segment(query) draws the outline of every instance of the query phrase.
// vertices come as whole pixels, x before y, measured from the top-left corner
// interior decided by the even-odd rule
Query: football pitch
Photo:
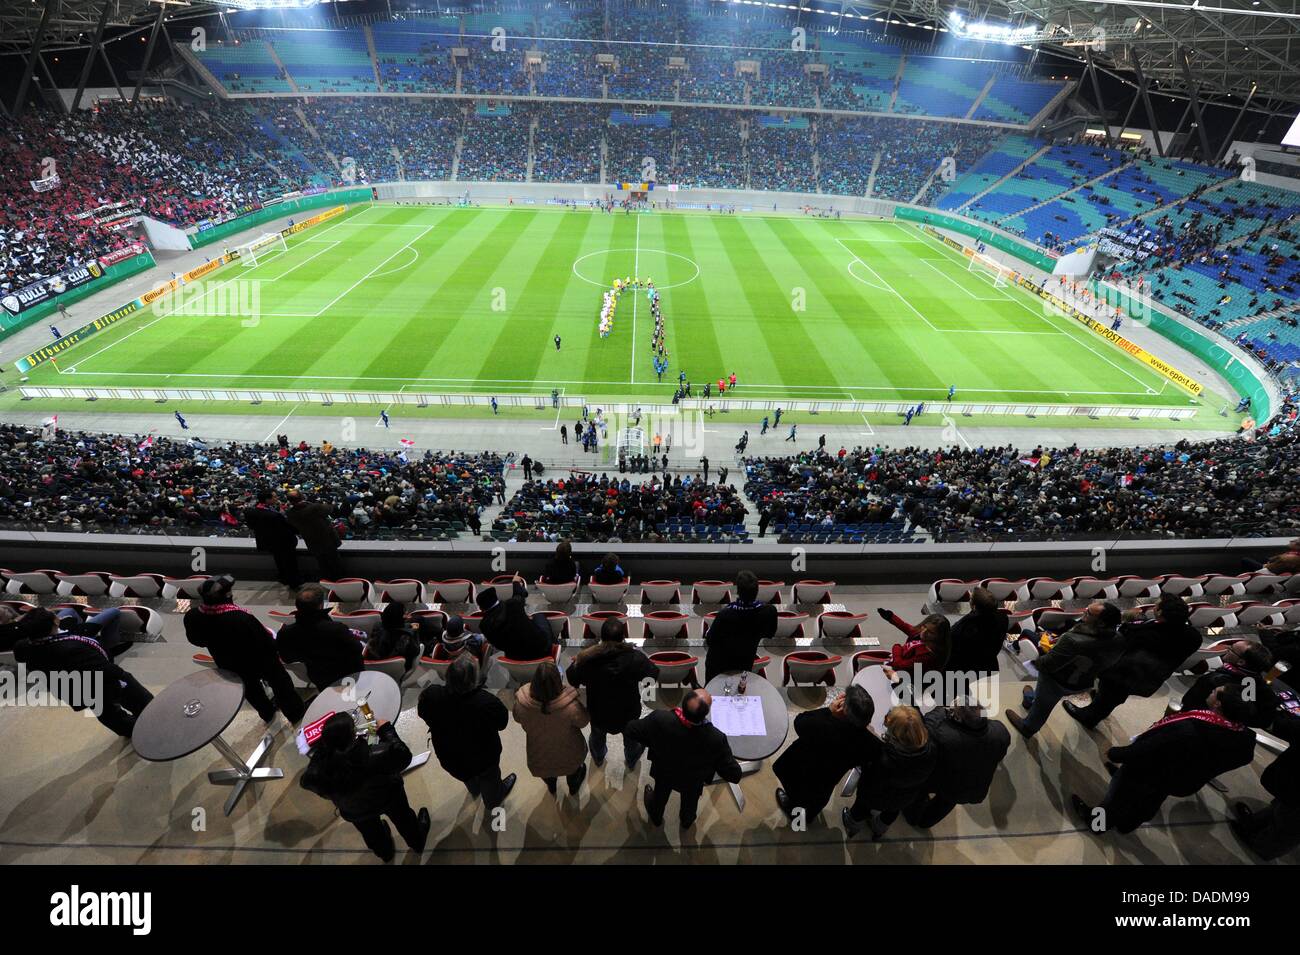
[[[196,291],[108,328],[30,374],[35,384],[122,387],[550,395],[552,388],[572,396],[667,403],[683,370],[697,396],[703,383],[736,373],[739,398],[782,400],[941,401],[955,385],[959,402],[1187,407],[1191,398],[1166,379],[1064,316],[1050,313],[1028,291],[997,285],[992,275],[911,225],[893,222],[674,213],[610,214],[543,208],[470,208],[367,205],[289,239],[287,250],[262,255],[256,266],[227,265]],[[652,365],[653,318],[645,294],[623,293],[609,337],[597,334],[601,301],[615,277],[650,279],[661,292],[669,367],[660,383]]]

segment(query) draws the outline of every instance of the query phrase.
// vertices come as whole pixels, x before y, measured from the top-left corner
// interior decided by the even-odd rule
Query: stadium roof
[[[798,0],[801,7],[836,7],[837,11],[873,20],[932,28],[938,25],[957,35],[993,37],[1001,26],[1017,32],[1002,35],[1005,41],[1085,62],[1090,55],[1100,68],[1115,72],[1127,83],[1137,70],[1162,93],[1186,93],[1193,84],[1202,100],[1219,101],[1226,95],[1234,96],[1236,105],[1256,87],[1255,102],[1300,102],[1300,0],[958,0],[954,4],[937,0],[853,0],[836,4]]]
[[[1131,83],[1137,70],[1163,94],[1184,94],[1193,84],[1204,101],[1238,103],[1256,87],[1254,106],[1300,103],[1300,0],[1023,0],[734,0],[729,2],[792,11],[796,9],[847,17],[853,26],[906,25],[970,36],[992,24],[1020,30],[1001,40],[1084,62],[1090,56],[1099,67]],[[44,22],[42,49],[54,50],[88,46],[97,28],[106,0],[0,0],[0,52],[29,51]],[[199,0],[108,0],[107,37],[148,30],[162,6],[169,18],[209,14],[222,9],[311,5],[315,0],[238,0],[217,4]]]

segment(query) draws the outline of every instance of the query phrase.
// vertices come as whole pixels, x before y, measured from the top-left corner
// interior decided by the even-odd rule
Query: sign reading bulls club
[[[96,261],[87,265],[71,268],[14,291],[0,298],[0,304],[6,311],[15,316],[26,310],[49,300],[69,290],[99,279],[104,273],[103,267]]]

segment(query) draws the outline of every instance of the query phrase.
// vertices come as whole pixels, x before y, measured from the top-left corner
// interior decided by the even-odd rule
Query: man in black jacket
[[[152,694],[128,672],[113,662],[109,653],[93,638],[59,630],[58,619],[46,608],[37,608],[25,614],[19,621],[20,637],[14,647],[15,660],[25,665],[30,674],[39,673],[44,675],[51,690],[74,710],[92,709],[100,722],[120,736],[129,738],[139,715],[153,698]]]
[[[550,655],[554,644],[553,633],[544,615],[529,616],[526,607],[527,591],[522,581],[515,578],[511,597],[503,602],[499,600],[495,587],[486,587],[478,593],[476,601],[482,613],[480,628],[483,637],[507,658],[513,660],[536,660]]]
[[[602,766],[608,751],[607,736],[622,734],[627,724],[640,716],[642,705],[640,685],[643,680],[657,678],[658,669],[641,650],[626,643],[627,624],[621,619],[607,618],[602,625],[600,643],[579,653],[567,670],[568,681],[574,688],[587,687],[587,709],[591,719],[590,750],[596,766]],[[630,769],[635,765],[644,751],[644,746],[625,735],[623,741],[625,766]]]
[[[306,666],[309,679],[320,690],[362,670],[363,644],[347,626],[330,618],[325,606],[325,590],[318,584],[309,584],[299,589],[295,603],[295,622],[282,626],[276,637],[276,647],[279,658],[288,663],[303,662]]]
[[[516,777],[513,773],[502,780],[500,769],[501,744],[499,735],[508,725],[509,711],[496,696],[479,685],[478,668],[471,655],[461,654],[448,668],[445,685],[430,684],[419,696],[417,713],[429,728],[432,745],[442,767],[453,777],[462,782],[474,797],[482,797],[487,810],[491,811],[501,804],[515,785]]]
[[[705,722],[711,706],[711,696],[706,690],[690,690],[679,708],[655,711],[645,717],[628,723],[623,734],[648,748],[654,785],[646,786],[644,792],[645,807],[653,825],[662,827],[664,811],[672,792],[676,790],[681,796],[679,821],[683,831],[694,824],[699,799],[705,786],[716,775],[731,783],[738,783],[742,775],[742,768],[732,755],[727,737],[715,727]]]
[[[1251,704],[1252,716],[1246,722],[1250,726],[1267,730],[1272,726],[1278,713],[1278,698],[1265,678],[1273,663],[1271,652],[1260,644],[1240,639],[1228,645],[1221,655],[1222,665],[1198,677],[1182,698],[1182,710],[1202,709],[1207,705],[1208,697],[1218,686],[1239,685],[1243,688],[1243,698]]]
[[[301,536],[308,550],[318,562],[321,579],[336,580],[344,575],[339,553],[341,543],[329,508],[321,502],[308,502],[297,489],[289,491],[287,496],[289,507],[286,518],[291,527]]]
[[[302,584],[296,553],[298,535],[280,509],[278,499],[274,491],[266,490],[259,493],[257,504],[244,510],[244,522],[253,532],[257,550],[262,553],[271,553],[275,564],[277,579],[281,584],[295,589]]]
[[[972,680],[989,673],[996,674],[999,670],[999,653],[1007,638],[1009,617],[999,606],[995,597],[987,588],[977,587],[971,593],[971,611],[954,623],[950,631],[950,650],[945,669],[949,674],[972,674]]]
[[[1062,709],[1091,730],[1132,695],[1148,697],[1155,693],[1183,662],[1201,646],[1200,634],[1188,624],[1189,612],[1186,603],[1176,595],[1164,594],[1152,608],[1129,612],[1139,618],[1120,627],[1119,634],[1124,643],[1124,650],[1117,661],[1100,673],[1096,695],[1087,707],[1079,707],[1067,700]],[[1140,619],[1149,611],[1150,619]]]
[[[959,804],[980,804],[987,798],[992,781],[1010,746],[1010,733],[1001,723],[988,720],[977,703],[958,703],[946,708],[938,708],[925,715],[924,721],[937,750],[937,762],[927,787],[933,795],[921,798],[903,812],[906,820],[916,828],[929,828],[941,821]]]
[[[9,606],[0,605],[0,652],[11,652],[21,635],[16,612]]]
[[[187,639],[192,645],[208,649],[217,667],[236,673],[244,681],[246,698],[267,724],[273,720],[278,709],[290,723],[297,723],[305,713],[305,706],[278,656],[275,639],[263,624],[250,613],[234,604],[231,595],[234,579],[228,575],[205,580],[199,587],[201,602],[192,606],[183,619]],[[267,696],[263,682],[271,687],[275,703]]]
[[[1242,802],[1234,803],[1230,825],[1235,835],[1255,853],[1266,860],[1276,859],[1300,846],[1300,717],[1287,713],[1280,713],[1272,728],[1274,733],[1289,743],[1289,747],[1262,772],[1259,782],[1274,798],[1267,808],[1255,812]]]
[[[838,783],[853,768],[871,766],[879,756],[882,744],[869,728],[874,712],[874,701],[863,687],[851,685],[831,706],[797,714],[793,723],[797,738],[772,765],[781,787],[776,790],[777,805],[789,816],[801,808],[807,818],[818,816],[829,802]]]
[[[706,682],[721,673],[751,670],[761,641],[775,637],[779,614],[775,605],[758,602],[758,580],[751,571],[743,570],[736,575],[737,600],[718,612],[704,637],[707,647],[705,663]]]
[[[300,781],[302,787],[333,802],[341,818],[352,823],[362,835],[367,846],[386,863],[394,858],[396,850],[389,825],[380,817],[386,815],[391,819],[406,843],[418,855],[423,852],[431,825],[429,811],[422,807],[418,814],[411,808],[401,775],[412,759],[412,754],[389,721],[378,721],[377,744],[372,746],[364,736],[359,737],[350,714],[337,713],[325,723],[321,736],[312,751],[310,762]]]
[[[1209,696],[1206,709],[1183,711],[1158,721],[1126,746],[1112,747],[1107,754],[1109,763],[1117,765],[1105,797],[1094,810],[1077,795],[1071,795],[1071,805],[1093,832],[1114,831],[1127,834],[1155,816],[1168,796],[1192,796],[1212,779],[1248,764],[1253,760],[1256,736],[1243,722],[1251,716],[1252,706],[1242,699],[1241,686],[1220,686]]]

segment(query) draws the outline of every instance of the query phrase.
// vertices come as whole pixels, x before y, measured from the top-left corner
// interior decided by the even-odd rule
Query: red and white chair
[[[619,603],[623,601],[630,585],[631,577],[626,577],[623,581],[612,584],[603,584],[592,581],[588,581],[588,588],[595,603],[610,604]]]
[[[810,617],[806,612],[784,611],[778,611],[778,617],[775,635],[775,639],[790,640],[806,636],[804,626]]]
[[[483,613],[476,611],[470,613],[462,614],[462,620],[466,631],[475,634],[481,634],[481,625]]]
[[[58,587],[58,578],[61,572],[53,570],[37,570],[28,572],[5,571],[6,583],[5,592],[11,595],[18,596],[26,594],[35,595],[53,595],[57,593]]]
[[[835,668],[841,661],[842,657],[817,650],[800,650],[788,654],[783,661],[783,676],[782,685],[792,684],[796,685],[824,683],[829,686],[835,685]]]
[[[1284,616],[1284,620],[1285,624],[1290,625],[1300,624],[1300,600],[1287,600],[1285,601],[1280,601],[1277,606],[1281,607],[1285,607]]]
[[[1118,596],[1125,599],[1158,598],[1166,576],[1147,577],[1132,575],[1128,575],[1118,578],[1119,592]]]
[[[758,585],[757,600],[763,603],[782,603],[782,589],[785,585],[784,581],[759,580]]]
[[[689,627],[690,615],[680,611],[652,611],[643,613],[644,633],[655,639],[687,639],[689,635]]]
[[[119,576],[110,575],[110,596],[117,598],[142,599],[161,598],[165,581],[162,575],[150,573]]]
[[[515,660],[502,656],[494,659],[506,670],[514,684],[521,685],[530,682],[538,667],[547,660],[557,661],[560,647],[555,646],[549,655],[531,660]]]
[[[290,610],[277,609],[268,610],[268,617],[278,626],[292,623],[296,621],[295,612]]]
[[[699,662],[698,657],[679,651],[661,651],[649,654],[650,661],[658,667],[657,681],[658,685],[687,686],[697,689],[699,685],[696,669]]]
[[[432,580],[428,582],[428,586],[431,591],[431,602],[453,604],[468,604],[474,601],[476,592],[473,582],[465,579],[449,579],[445,580]]]
[[[833,602],[833,592],[836,586],[835,581],[805,580],[795,582],[792,591],[792,604],[823,604]]]
[[[56,574],[58,596],[78,596],[89,597],[108,596],[111,585],[111,575],[107,572],[96,572],[92,571],[80,574]]]
[[[709,629],[717,615],[719,611],[712,611],[705,614],[701,617],[701,638],[706,637]]]
[[[535,586],[538,591],[549,604],[569,604],[575,601],[578,588],[578,580],[574,580],[558,583],[550,583],[537,579]]]
[[[387,675],[400,685],[408,678],[405,658],[401,656],[396,656],[377,660],[363,660],[363,672],[380,672]]]
[[[200,652],[194,654],[192,658],[194,663],[202,667],[216,670],[217,666],[214,659],[207,653]]]
[[[490,588],[495,589],[499,600],[506,601],[512,597],[515,579],[515,575],[510,574],[495,575],[491,580],[480,583],[478,590],[479,594]]]
[[[714,580],[704,580],[695,582],[692,592],[691,604],[719,604],[731,602],[734,583]]]
[[[437,618],[444,623],[448,619],[449,615],[446,611],[422,608],[407,612],[406,617],[407,621],[415,624],[422,625]]]
[[[1205,592],[1204,585],[1207,578],[1205,575],[1193,577],[1178,575],[1170,575],[1161,583],[1161,593],[1189,598],[1202,596]]]
[[[989,590],[997,601],[1001,602],[1012,601],[1022,601],[1028,599],[1028,581],[1024,579],[999,578],[987,578],[981,581],[979,585]]]
[[[1260,602],[1244,604],[1237,613],[1238,625],[1251,627],[1268,626],[1280,626],[1284,620],[1284,609],[1276,604]]]
[[[1217,597],[1227,596],[1238,597],[1246,594],[1246,575],[1229,576],[1225,575],[1208,575],[1202,585],[1203,592],[1206,596]]]
[[[164,577],[163,597],[170,600],[185,599],[195,600],[200,599],[199,587],[206,581],[211,578],[207,575],[193,575],[183,578]]]
[[[653,581],[646,581],[641,585],[643,602],[650,604],[681,604],[680,592],[681,582],[677,580],[655,580]]]
[[[463,646],[453,653],[448,654],[443,646],[440,644],[434,647],[432,655],[421,655],[417,669],[424,674],[433,673],[445,682],[448,668],[462,654],[468,652]]]
[[[844,611],[828,611],[819,615],[817,623],[819,635],[825,639],[852,639],[862,636],[862,627],[868,616],[866,613],[855,613]]]
[[[1251,595],[1279,593],[1288,582],[1288,575],[1280,575],[1265,571],[1260,571],[1253,574],[1243,575],[1243,579],[1246,593]]]
[[[1034,631],[1045,630],[1051,633],[1063,633],[1073,627],[1082,616],[1083,610],[1065,610],[1057,608],[1038,608],[1031,613]]]
[[[1044,577],[1037,577],[1026,580],[1026,591],[1030,600],[1070,600],[1074,598],[1073,579],[1063,580]]]
[[[1195,604],[1190,608],[1189,625],[1198,628],[1226,628],[1238,626],[1237,610],[1242,609],[1240,604],[1223,607],[1207,604]]]
[[[343,578],[339,580],[320,580],[321,585],[328,589],[327,600],[331,602],[352,603],[370,603],[373,591],[373,587],[370,581],[360,578]]]
[[[302,686],[310,687],[313,685],[308,674],[307,667],[305,663],[301,661],[297,661],[290,663],[282,660],[280,661],[290,675]]]
[[[859,650],[851,657],[852,668],[855,675],[861,670],[870,666],[881,666],[886,665],[893,659],[890,650]]]
[[[120,623],[120,633],[123,637],[132,638],[142,637],[156,639],[161,636],[164,623],[164,616],[151,608],[134,605],[124,605],[119,608],[121,612]]]
[[[976,581],[968,581],[952,578],[947,578],[934,581],[931,585],[927,597],[927,604],[946,603],[960,603],[970,599],[971,592],[980,582]]]
[[[548,611],[541,611],[550,627],[554,639],[561,641],[568,639],[570,632],[570,628],[568,615],[561,611],[546,610]]]
[[[351,611],[342,611],[335,608],[329,612],[330,619],[370,636],[379,628],[382,616],[379,610],[367,609]]]
[[[601,610],[589,612],[581,617],[583,625],[581,640],[599,640],[604,623],[608,619],[622,619],[626,625],[627,618],[625,612],[614,610]]]
[[[374,581],[374,588],[377,594],[377,602],[381,603],[424,604],[426,593],[425,584],[419,580],[407,578],[400,578],[390,581]]]
[[[1075,599],[1086,600],[1113,600],[1118,598],[1118,578],[1079,577],[1074,580],[1073,585]]]
[[[756,656],[750,671],[766,678],[766,671],[767,667],[771,662],[770,656],[763,654]]]

